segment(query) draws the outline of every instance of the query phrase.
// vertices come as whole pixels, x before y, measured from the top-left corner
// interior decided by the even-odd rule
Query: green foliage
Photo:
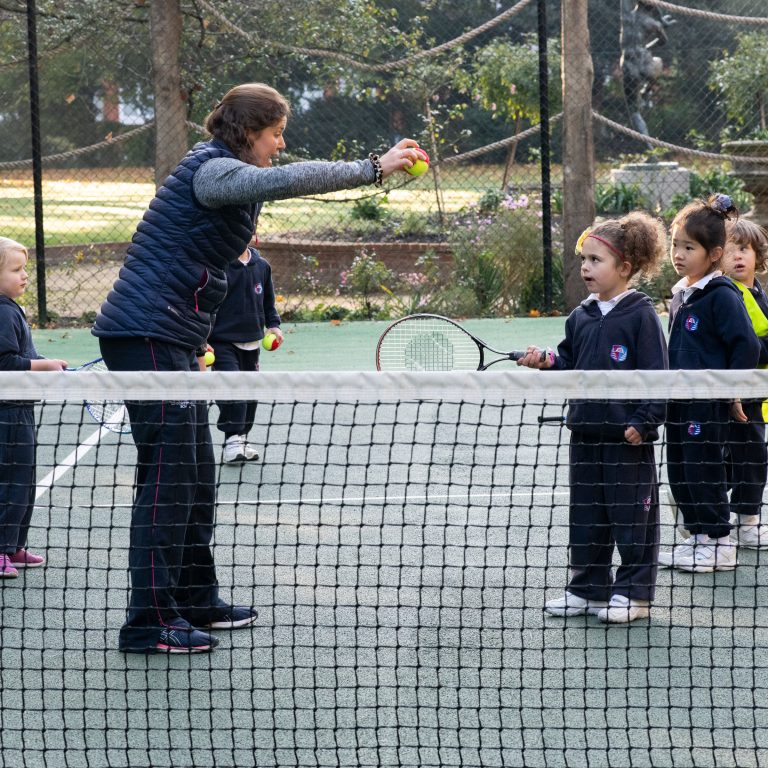
[[[381,196],[372,196],[358,199],[353,204],[351,216],[355,220],[382,222],[388,217],[389,213],[385,206],[389,203],[386,195]]]
[[[434,251],[427,251],[417,259],[415,271],[398,275],[395,290],[382,286],[389,299],[387,307],[395,316],[403,316],[420,312],[439,312],[443,309],[442,282],[439,258]]]
[[[766,112],[768,93],[768,35],[762,32],[749,32],[737,36],[737,46],[733,52],[724,51],[722,59],[710,63],[709,87],[721,94],[726,113],[729,119],[738,125],[765,131],[768,127]]]
[[[488,189],[483,193],[478,202],[478,208],[481,213],[493,213],[497,211],[505,197],[505,193],[499,189]]]
[[[527,314],[533,310],[541,311],[545,307],[544,296],[544,274],[543,259],[539,259],[529,274],[521,289],[518,308],[519,313]],[[554,309],[561,309],[565,304],[563,264],[562,251],[553,254],[551,269],[552,274],[551,299],[551,304]]]
[[[666,259],[662,264],[659,272],[654,277],[639,281],[636,287],[645,293],[658,305],[663,305],[664,310],[667,310],[672,297],[672,288],[680,279],[674,269],[670,260]]]
[[[358,319],[376,319],[384,310],[382,305],[375,302],[374,297],[382,293],[382,287],[393,280],[392,271],[381,261],[375,258],[375,254],[362,250],[353,260],[350,269],[341,273],[340,292],[351,294],[359,303],[358,311],[353,315]]]
[[[626,213],[641,208],[647,207],[647,202],[638,185],[627,185],[623,183],[617,184],[597,184],[595,188],[595,205],[598,213]]]
[[[539,49],[535,33],[529,33],[524,36],[523,42],[515,44],[504,38],[497,38],[479,50],[475,56],[474,69],[470,74],[459,74],[459,81],[462,86],[473,93],[476,100],[494,116],[510,123],[522,118],[535,122],[539,120]],[[548,96],[551,112],[556,112],[560,107],[560,45],[558,40],[552,38],[548,43],[548,59],[550,88]]]
[[[691,172],[689,190],[689,194],[676,194],[672,198],[669,208],[662,212],[662,217],[667,220],[671,220],[681,208],[689,202],[698,199],[706,199],[712,194],[720,192],[731,196],[736,206],[742,213],[750,209],[752,205],[752,195],[746,192],[743,187],[743,181],[737,177],[727,172],[721,167],[714,167],[702,173]]]
[[[503,199],[496,213],[483,212],[478,205],[463,212],[452,222],[450,237],[454,258],[453,284],[446,292],[446,301],[454,314],[472,316],[509,315],[520,311],[523,292],[527,283],[532,279],[542,259],[541,240],[541,213],[538,205],[534,206],[528,197],[524,195],[518,198],[508,197]]]

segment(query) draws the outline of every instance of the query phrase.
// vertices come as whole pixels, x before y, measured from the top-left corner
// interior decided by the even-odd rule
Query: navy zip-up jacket
[[[683,301],[684,290],[677,292],[673,297],[670,310],[669,362],[672,369],[751,369],[757,366],[761,351],[761,346],[748,315],[740,290],[727,277],[717,276],[701,289],[695,289],[687,301]]]
[[[214,321],[216,311],[226,295],[226,268],[247,249],[262,203],[223,206],[216,209],[207,208],[198,201],[193,190],[194,174],[202,164],[213,158],[234,158],[234,154],[219,139],[198,144],[189,152],[157,192],[134,235],[123,266],[96,319],[92,333],[99,337],[150,337],[192,349],[204,346]]]
[[[24,311],[16,302],[4,295],[0,295],[0,371],[20,371],[31,370],[31,360],[41,358],[34,346],[31,333]],[[0,401],[0,408],[16,407],[20,405],[31,405],[33,401]]]
[[[257,249],[250,247],[250,260],[246,264],[238,259],[230,264],[227,269],[227,294],[216,315],[215,323],[209,340],[213,343],[219,341],[238,343],[245,343],[261,340],[264,336],[265,329],[280,326],[280,318],[275,307],[275,297],[271,274],[271,266],[260,254]]]
[[[559,346],[553,369],[566,370],[662,370],[668,367],[667,349],[662,328],[651,299],[640,291],[625,296],[606,316],[602,314],[596,301],[584,303],[573,311],[566,322],[566,336]],[[618,400],[602,401],[570,400],[567,426],[574,432],[610,441],[623,442],[626,428],[632,426],[640,433],[646,443],[658,439],[658,427],[666,418],[666,405],[661,401]]]

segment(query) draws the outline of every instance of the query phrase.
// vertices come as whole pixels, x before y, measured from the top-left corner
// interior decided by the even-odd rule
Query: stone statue
[[[630,123],[633,129],[645,135],[649,135],[647,127],[640,110],[644,98],[662,71],[662,60],[652,54],[652,49],[667,42],[666,28],[675,22],[669,15],[663,15],[658,7],[642,0],[621,0],[621,65],[625,98],[630,115]]]

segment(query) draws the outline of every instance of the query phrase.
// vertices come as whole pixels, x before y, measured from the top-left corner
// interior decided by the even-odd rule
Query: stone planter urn
[[[768,227],[768,140],[738,140],[723,143],[723,152],[737,157],[732,161],[733,169],[730,174],[744,181],[744,189],[754,196],[754,206],[745,216],[763,227]],[[754,162],[747,159],[752,157],[765,158],[765,162]]]

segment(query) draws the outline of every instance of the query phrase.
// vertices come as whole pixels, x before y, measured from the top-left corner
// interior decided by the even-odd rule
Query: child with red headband
[[[624,623],[649,616],[656,583],[659,536],[658,484],[653,445],[666,412],[662,401],[612,400],[570,401],[566,425],[571,430],[570,453],[569,560],[571,575],[565,594],[544,604],[547,613],[564,617],[595,613],[603,622]],[[517,364],[542,369],[610,370],[667,369],[666,342],[651,298],[629,286],[638,275],[650,276],[658,269],[667,248],[662,225],[646,213],[636,212],[617,220],[605,221],[582,233],[575,250],[581,259],[581,275],[590,294],[567,318],[565,340],[542,360],[541,350],[532,346]],[[621,559],[614,578],[612,564],[615,543]]]

